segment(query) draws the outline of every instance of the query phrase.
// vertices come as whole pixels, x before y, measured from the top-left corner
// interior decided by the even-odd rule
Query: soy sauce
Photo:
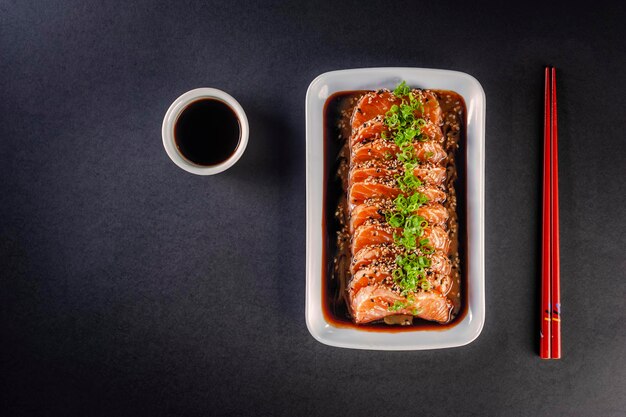
[[[221,100],[207,98],[198,100],[191,103],[182,111],[175,124],[174,131],[175,142],[181,154],[190,161],[198,165],[209,166],[220,164],[225,161],[235,153],[240,141],[241,129],[239,120],[233,109]]]

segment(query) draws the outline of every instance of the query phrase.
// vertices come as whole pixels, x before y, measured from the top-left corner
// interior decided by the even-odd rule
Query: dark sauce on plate
[[[344,91],[333,94],[326,101],[324,108],[324,208],[322,222],[324,241],[322,253],[323,260],[322,281],[322,309],[325,319],[335,327],[360,329],[364,331],[387,332],[399,332],[421,330],[446,330],[461,322],[467,313],[467,240],[465,216],[466,212],[466,158],[464,145],[466,137],[466,108],[462,96],[450,91],[435,90],[438,96],[450,95],[451,100],[439,100],[443,113],[455,112],[461,121],[461,132],[458,140],[459,148],[454,154],[458,178],[455,183],[458,223],[459,227],[457,241],[460,264],[460,282],[455,282],[448,296],[454,306],[453,311],[454,317],[449,323],[443,324],[415,318],[410,325],[388,325],[382,321],[356,325],[350,315],[342,285],[334,272],[334,263],[339,251],[337,243],[337,235],[342,227],[336,215],[340,202],[345,199],[344,180],[338,173],[342,162],[349,156],[345,145],[350,133],[350,120],[346,116],[355,103],[366,91]]]
[[[210,166],[219,164],[230,158],[235,152],[240,142],[241,130],[239,119],[233,109],[221,100],[207,98],[193,101],[182,111],[175,123],[174,134],[176,146],[182,155],[191,162],[203,166]]]

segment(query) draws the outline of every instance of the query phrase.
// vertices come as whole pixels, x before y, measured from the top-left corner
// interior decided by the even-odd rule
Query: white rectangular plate
[[[470,75],[455,71],[414,68],[367,68],[328,72],[317,77],[309,86],[306,97],[306,184],[307,188],[306,271],[306,324],[313,337],[322,343],[337,347],[378,350],[417,350],[447,348],[465,345],[476,339],[482,330],[485,318],[484,249],[484,170],[486,101],[484,92],[479,82]],[[364,331],[359,329],[335,327],[325,319],[322,309],[323,266],[332,259],[322,259],[322,247],[324,240],[322,223],[324,206],[324,107],[327,98],[338,91],[392,89],[404,79],[410,87],[419,88],[451,90],[460,94],[465,100],[467,108],[467,128],[466,143],[461,145],[461,150],[466,153],[467,164],[466,177],[459,180],[466,181],[466,222],[468,247],[466,261],[468,301],[467,313],[463,319],[454,326],[440,330],[420,330],[393,333]]]

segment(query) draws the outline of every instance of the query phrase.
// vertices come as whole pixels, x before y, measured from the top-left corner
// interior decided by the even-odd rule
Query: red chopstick
[[[551,305],[552,309],[551,326],[551,359],[561,359],[561,331],[560,308],[560,251],[559,216],[558,169],[558,142],[557,109],[556,69],[553,66],[551,85],[552,89],[551,94],[552,101],[551,106],[551,208],[551,247],[552,251],[551,258]]]
[[[558,180],[558,139],[557,116],[556,81],[556,69],[547,67],[545,71],[544,124],[543,194],[542,211],[542,261],[541,284],[541,314],[540,357],[544,359],[559,359],[561,355],[560,286],[559,219]]]
[[[551,116],[550,73],[549,68],[545,68],[545,75],[544,100],[544,137],[543,182],[542,217],[542,259],[541,282],[541,308],[540,341],[540,357],[543,359],[551,359],[551,307],[550,303],[551,295],[551,227],[550,229],[551,219],[550,213],[551,205],[551,167],[550,152],[551,144],[550,140],[551,126]]]

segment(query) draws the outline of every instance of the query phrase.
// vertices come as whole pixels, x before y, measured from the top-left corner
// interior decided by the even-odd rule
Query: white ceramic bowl
[[[168,109],[165,115],[162,126],[162,134],[163,144],[167,154],[174,163],[184,170],[197,175],[213,175],[225,171],[236,163],[244,153],[248,142],[249,132],[249,127],[248,120],[244,111],[240,104],[231,96],[225,92],[214,88],[199,88],[186,92],[175,100]],[[233,154],[226,160],[219,164],[208,166],[199,165],[192,162],[181,155],[175,142],[174,133],[174,127],[179,116],[184,109],[190,104],[196,100],[210,98],[219,100],[227,104],[235,113],[240,123],[240,140],[237,148]]]
[[[306,97],[306,182],[307,186],[306,273],[306,303],[305,310],[307,327],[314,338],[325,344],[338,347],[380,350],[417,350],[447,348],[465,345],[476,339],[482,330],[485,318],[484,247],[484,167],[486,98],[480,83],[470,75],[454,71],[413,68],[367,68],[328,72],[317,77],[309,86]],[[326,99],[336,92],[352,90],[376,90],[382,88],[392,89],[403,80],[411,87],[451,90],[462,95],[467,105],[467,143],[462,146],[467,162],[466,183],[466,223],[468,243],[467,252],[467,282],[468,300],[467,313],[457,325],[440,330],[420,330],[393,333],[365,331],[353,328],[335,327],[325,319],[322,309],[322,271],[329,259],[322,259],[324,236],[322,225],[324,183],[323,111]]]

